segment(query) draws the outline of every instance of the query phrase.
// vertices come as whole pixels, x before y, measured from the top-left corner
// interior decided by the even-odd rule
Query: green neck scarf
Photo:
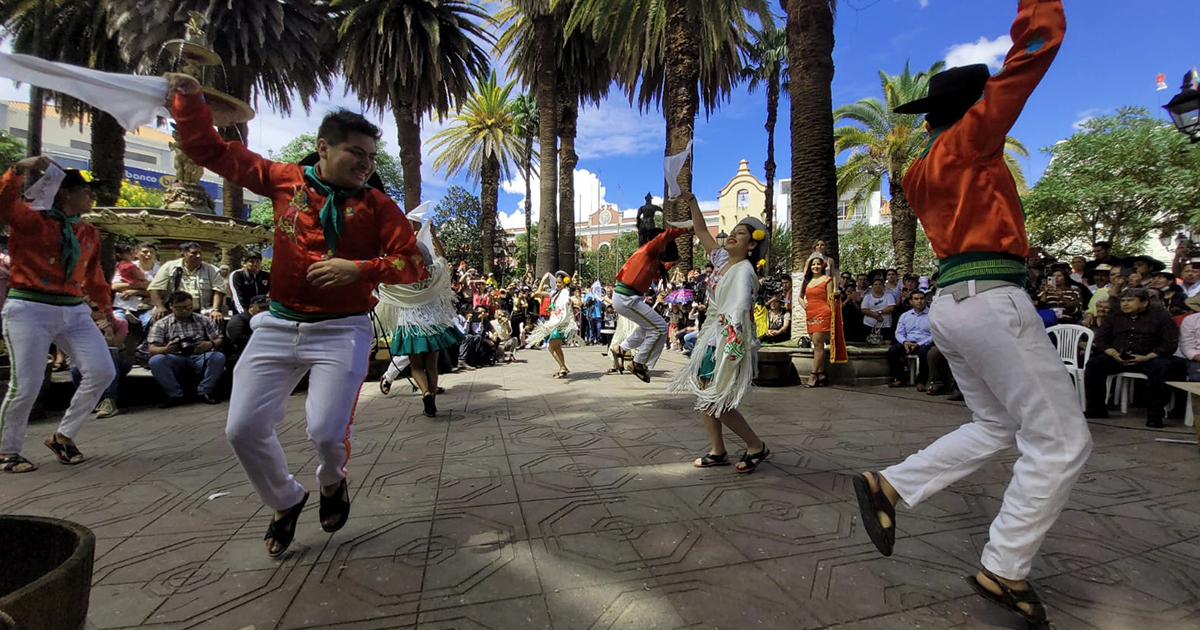
[[[60,245],[61,243],[60,257],[65,269],[65,279],[70,280],[81,255],[81,250],[79,242],[72,226],[80,221],[80,215],[68,215],[58,208],[52,208],[45,213],[50,217],[60,222],[61,228]]]
[[[307,183],[325,197],[325,201],[319,212],[319,216],[327,245],[331,253],[336,255],[338,240],[344,227],[345,219],[344,212],[340,207],[350,198],[371,187],[366,185],[354,190],[349,190],[332,187],[319,178],[315,166],[306,166],[304,170]]]

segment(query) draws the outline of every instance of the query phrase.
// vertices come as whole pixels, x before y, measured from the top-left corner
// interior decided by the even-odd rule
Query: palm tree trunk
[[[403,181],[403,206],[406,212],[411,210],[421,203],[422,187],[421,164],[421,126],[418,112],[409,103],[398,103],[394,110],[394,115],[398,130],[398,142]]]
[[[578,159],[574,149],[577,131],[578,101],[577,93],[572,91],[564,84],[560,84],[559,89],[560,108],[559,135],[560,142],[559,189],[559,225],[558,262],[559,268],[575,276],[575,197],[573,175]]]
[[[558,180],[557,139],[558,134],[557,97],[557,76],[558,30],[552,15],[542,15],[535,18],[535,25],[537,53],[537,102],[539,110],[540,179],[539,235],[537,253],[536,274],[539,278],[546,273],[556,271],[558,244],[558,223],[556,213]]]
[[[97,192],[97,206],[116,206],[120,193],[121,183],[125,176],[125,153],[126,149],[125,132],[115,118],[102,111],[93,109],[91,119],[91,158],[92,170],[95,178],[109,183]]]
[[[665,155],[673,155],[682,151],[693,138],[695,120],[699,106],[698,86],[700,75],[700,25],[688,18],[685,0],[666,0],[666,43],[664,59],[666,69],[664,99],[667,141]],[[668,219],[678,221],[687,219],[689,215],[687,205],[678,200],[664,200],[664,216]],[[692,268],[692,237],[686,235],[677,240],[680,257],[680,265],[685,273]],[[682,193],[690,192],[692,188],[693,163],[689,161],[682,167],[678,180]]]
[[[224,179],[222,191],[222,216],[240,218],[242,208],[244,204],[244,192],[241,186],[229,179]],[[219,128],[220,135],[227,141],[238,141],[248,145],[248,140],[246,132],[248,128],[245,124]]]
[[[533,133],[527,133],[525,140],[525,148],[523,158],[525,186],[525,198],[524,202],[526,239],[525,246],[525,269],[527,273],[532,271],[534,266],[532,260],[532,219],[531,215],[532,205],[531,197],[532,189],[531,179],[532,163]]]
[[[780,94],[780,79],[781,69],[777,63],[773,69],[767,85],[767,118],[765,128],[767,132],[767,154],[765,164],[766,190],[766,197],[764,207],[764,221],[770,233],[774,235],[774,205],[775,199],[774,192],[776,168],[776,163],[774,157],[774,135],[777,119]],[[773,272],[769,258],[767,264],[767,273]]]
[[[917,220],[914,211],[908,203],[901,183],[893,178],[889,178],[889,183],[892,237],[896,269],[903,276],[912,272],[914,255]]]
[[[42,154],[42,136],[44,112],[44,90],[35,86],[31,86],[30,93],[30,104],[27,127],[28,131],[26,141],[26,152],[29,157],[37,156]]]
[[[494,257],[493,245],[495,242],[500,164],[497,158],[493,156],[485,160],[482,166],[480,178],[481,184],[480,197],[482,216],[483,261],[482,272],[485,277],[494,271],[493,261]]]
[[[834,43],[834,21],[833,0],[780,0],[787,13],[787,39],[790,79],[792,167],[791,198],[792,257],[794,273],[803,274],[805,263],[816,241],[825,239],[828,253],[837,258],[837,200],[831,86],[834,70],[832,55]]]

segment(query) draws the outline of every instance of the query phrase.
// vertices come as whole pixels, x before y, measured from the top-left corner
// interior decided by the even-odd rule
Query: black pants
[[[1182,363],[1171,357],[1159,357],[1146,362],[1134,365],[1123,365],[1111,356],[1102,353],[1092,355],[1085,368],[1085,384],[1087,396],[1087,410],[1097,412],[1106,411],[1107,377],[1122,372],[1134,372],[1147,375],[1148,379],[1146,413],[1147,419],[1160,420],[1164,417],[1164,407],[1170,396],[1169,387],[1165,384],[1169,379],[1182,380],[1182,374],[1186,369]]]
[[[887,355],[891,380],[904,382],[908,364],[907,358],[908,354],[903,344],[895,343],[889,349]],[[928,381],[929,363],[927,356],[932,344],[918,345],[914,352],[919,359],[919,365],[917,377],[917,383],[924,383]]]

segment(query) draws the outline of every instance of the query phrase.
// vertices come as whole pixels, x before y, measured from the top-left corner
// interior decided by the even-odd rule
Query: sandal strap
[[[6,471],[10,471],[22,464],[28,464],[32,465],[32,462],[19,454],[0,457],[0,468]]]
[[[985,567],[981,567],[981,573],[1000,588],[1006,603],[1020,614],[1026,617],[1041,620],[1046,619],[1046,613],[1040,598],[1031,585],[1025,589],[1015,590],[1006,585],[999,577]],[[1017,604],[1024,604],[1029,605],[1031,610],[1027,613],[1019,608]]]

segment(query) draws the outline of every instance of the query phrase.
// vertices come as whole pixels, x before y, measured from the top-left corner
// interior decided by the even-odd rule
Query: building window
[[[749,191],[746,189],[741,189],[737,191],[737,207],[742,208],[747,208],[749,205]]]
[[[151,164],[157,164],[158,160],[156,157],[137,153],[127,152],[125,155],[126,159]]]
[[[69,144],[71,148],[87,151],[91,150],[91,143],[77,140],[71,140]]]

